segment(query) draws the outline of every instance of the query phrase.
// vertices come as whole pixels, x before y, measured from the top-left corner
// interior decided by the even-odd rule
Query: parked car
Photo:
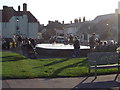
[[[56,39],[56,43],[64,43],[64,41],[65,41],[63,36],[57,36]]]

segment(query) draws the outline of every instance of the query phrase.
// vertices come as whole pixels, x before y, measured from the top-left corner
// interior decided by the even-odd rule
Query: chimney
[[[25,2],[23,5],[23,11],[27,11],[27,4]]]
[[[55,20],[55,22],[58,22],[58,20]]]
[[[75,18],[74,23],[78,23],[78,19],[76,19]]]
[[[87,21],[86,20],[85,15],[83,18],[83,22]]]
[[[48,24],[51,24],[52,22],[53,21],[48,21]]]
[[[8,6],[3,6],[3,10],[4,9],[8,8]]]
[[[18,11],[20,11],[20,4],[18,7]]]
[[[79,22],[81,22],[81,18],[79,18]]]
[[[64,24],[64,21],[62,21],[62,24]]]

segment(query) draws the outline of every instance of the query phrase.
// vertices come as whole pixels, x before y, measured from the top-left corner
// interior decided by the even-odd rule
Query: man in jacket
[[[78,39],[77,38],[76,36],[75,39],[73,46],[74,46],[74,52],[73,57],[79,57],[80,55],[80,43]]]

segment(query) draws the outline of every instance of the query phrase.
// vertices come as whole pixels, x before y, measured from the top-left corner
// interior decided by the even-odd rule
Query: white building
[[[64,27],[64,35],[69,34],[70,35],[71,34],[76,36],[77,35],[79,34],[77,33],[82,24],[81,22],[76,22],[78,23],[73,23],[69,24]]]
[[[23,6],[23,11],[20,11],[20,6],[18,6],[18,11],[16,11],[12,8],[14,7],[3,6],[3,10],[1,10],[2,12],[2,20],[0,22],[2,25],[2,37],[5,38],[12,38],[14,34],[15,35],[21,35],[25,37],[31,38],[35,38],[33,39],[37,38],[37,34],[39,29],[39,23],[37,19],[32,15],[30,11],[27,11],[27,4],[24,3]]]

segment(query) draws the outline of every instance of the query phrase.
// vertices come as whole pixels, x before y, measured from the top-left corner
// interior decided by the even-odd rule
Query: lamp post
[[[107,34],[108,36],[106,37],[109,37],[110,33],[109,32],[109,24],[107,22],[106,27],[107,25],[107,29],[106,32],[107,30]]]
[[[107,30],[108,32],[109,24],[106,24],[107,28]]]

